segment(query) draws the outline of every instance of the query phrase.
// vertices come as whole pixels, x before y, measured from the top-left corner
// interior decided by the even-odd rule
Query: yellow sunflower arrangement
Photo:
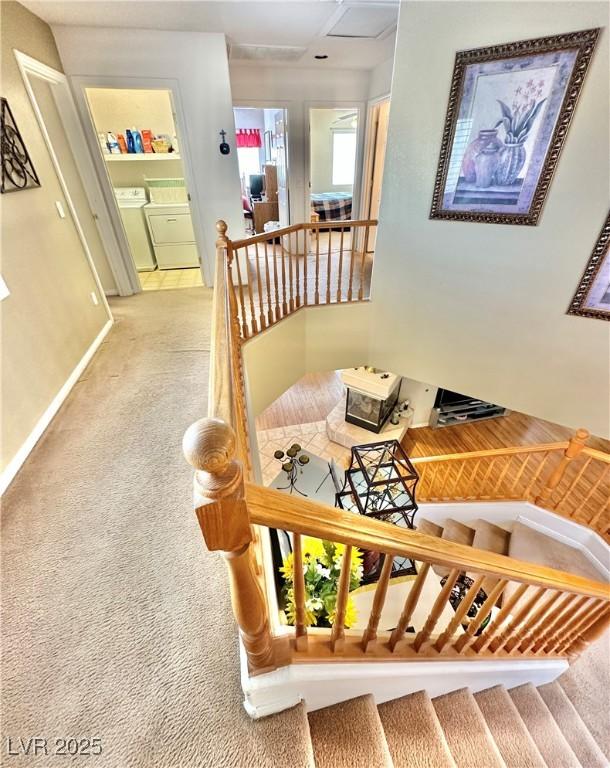
[[[342,560],[345,550],[345,545],[326,541],[311,537],[303,537],[302,545],[303,557],[302,565],[305,584],[305,622],[307,626],[330,627],[335,620],[338,584]],[[289,624],[294,625],[296,611],[294,597],[294,556],[291,552],[284,559],[280,570],[285,581],[284,594],[286,616]],[[352,548],[350,564],[350,591],[356,589],[361,583],[363,572],[361,552],[356,548]],[[349,628],[356,622],[357,614],[352,598],[349,596],[346,609],[345,626]]]

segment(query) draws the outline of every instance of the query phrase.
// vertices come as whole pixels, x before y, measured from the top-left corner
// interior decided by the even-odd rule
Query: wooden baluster
[[[574,478],[565,492],[554,504],[550,505],[555,511],[567,500],[585,472],[593,460],[590,456],[583,464],[579,472],[577,472]]]
[[[588,524],[591,528],[595,529],[600,521],[604,516],[610,509],[610,497],[604,506],[600,508],[598,512],[591,518]]]
[[[328,234],[327,262],[327,272],[326,279],[327,277],[326,298],[326,304],[330,304],[331,300],[331,276],[332,254],[332,230],[329,229]]]
[[[589,626],[600,617],[605,610],[607,604],[603,601],[592,599],[579,614],[575,616],[570,626],[565,629],[563,638],[555,647],[552,652],[559,655],[564,655],[567,651],[575,642],[584,629]]]
[[[366,225],[365,230],[365,235],[364,246],[362,251],[362,255],[360,267],[360,281],[358,297],[360,301],[364,299],[364,294],[365,272],[366,256],[368,248],[369,236],[369,225]]]
[[[429,485],[428,498],[432,499],[436,498],[434,489],[436,477],[438,472],[439,462],[435,462],[432,466],[431,473],[432,475],[430,479]]]
[[[545,628],[544,628],[530,648],[534,654],[538,653],[551,639],[558,628],[564,625],[566,618],[569,614],[569,610],[578,600],[578,596],[574,594],[566,593],[560,605],[556,607]]]
[[[286,273],[285,256],[286,250],[284,244],[284,236],[280,236],[281,273],[282,289],[282,317],[285,317],[288,313],[287,295],[286,286]]]
[[[362,650],[366,652],[370,644],[375,642],[377,638],[377,631],[386,596],[392,569],[393,561],[393,556],[389,554],[385,554],[382,568],[376,588],[368,624],[362,638]]]
[[[426,486],[426,481],[428,465],[422,463],[420,471],[419,466],[416,468],[419,475],[419,482],[417,488],[417,495],[419,499],[423,499],[427,498],[427,491],[425,490]]]
[[[273,238],[272,245],[273,270],[274,274],[273,278],[274,280],[274,315],[276,323],[282,317],[281,312],[279,286],[279,274],[277,258],[276,238]]]
[[[351,554],[352,548],[350,545],[346,545],[342,560],[337,592],[336,613],[335,619],[331,631],[330,644],[332,653],[342,653],[344,646],[344,641],[345,634],[344,629],[346,610],[349,595]]]
[[[455,499],[459,498],[459,484],[466,465],[466,461],[462,461],[457,476],[455,480],[451,494],[451,498]]]
[[[347,301],[352,301],[353,295],[353,287],[354,265],[354,245],[357,235],[357,227],[353,227],[351,230],[350,255],[350,262],[349,277],[347,297]]]
[[[472,649],[478,653],[485,651],[490,644],[496,640],[496,634],[501,628],[513,608],[529,587],[527,584],[521,584],[509,599],[505,601],[501,609],[495,618],[489,624],[484,631],[475,641],[472,645]]]
[[[558,465],[544,483],[539,494],[535,500],[535,504],[539,506],[544,506],[548,504],[555,490],[561,481],[567,468],[572,460],[580,454],[584,447],[589,435],[588,431],[584,429],[578,429],[573,437],[571,438],[562,458]]]
[[[546,588],[541,587],[536,589],[526,601],[524,605],[518,610],[513,618],[509,623],[505,630],[501,630],[499,637],[490,644],[490,649],[494,655],[507,646],[511,648],[514,640],[520,641],[520,633],[523,623],[527,620],[537,604],[546,592]]]
[[[267,327],[264,308],[264,297],[262,283],[258,242],[255,242],[255,254],[256,272],[257,284],[259,312],[259,326],[262,331]]]
[[[471,607],[482,586],[485,576],[481,575],[475,579],[457,608],[454,615],[449,622],[446,629],[438,638],[434,646],[437,651],[441,652],[445,645],[452,639],[454,634]]]
[[[493,489],[492,494],[492,498],[497,498],[500,489],[509,469],[514,455],[510,455],[506,457],[507,461],[505,462],[505,466],[501,473],[497,482]]]
[[[479,467],[481,463],[481,459],[478,459],[475,464],[473,471],[468,479],[464,492],[463,497],[465,499],[469,498],[469,492],[478,471]]]
[[[589,501],[605,479],[610,469],[610,464],[607,464],[597,481],[593,484],[587,495],[581,504],[574,510],[574,514],[581,509],[585,509]],[[603,511],[602,507],[598,513],[594,514],[589,521],[589,526],[594,526],[598,521]]]
[[[337,302],[341,302],[342,298],[342,284],[343,262],[343,258],[344,236],[345,228],[341,228],[340,237],[339,257],[338,268],[338,279],[337,292],[336,296],[337,298]]]
[[[295,282],[295,306],[297,310],[301,305],[301,268],[299,262],[299,229],[294,234],[294,260]],[[303,231],[303,241],[305,241],[305,231]],[[303,252],[306,250],[303,246]]]
[[[319,285],[320,253],[320,248],[319,237],[320,233],[318,228],[317,233],[315,259],[315,279],[314,300],[314,304],[317,305],[319,304]]]
[[[308,305],[308,258],[311,245],[311,230],[304,230],[304,265],[303,288],[304,306]],[[308,231],[310,235],[307,235]]]
[[[459,637],[453,647],[460,653],[472,642],[475,637],[476,633],[487,618],[498,601],[509,580],[500,579],[490,592],[487,598],[475,616],[469,623],[467,628],[463,635]]]
[[[439,489],[439,498],[442,500],[445,489],[446,484],[451,473],[452,467],[452,462],[447,460],[447,469],[444,475],[441,483]]]
[[[460,569],[453,569],[448,576],[445,584],[438,595],[423,628],[417,635],[413,644],[414,651],[418,652],[426,641],[428,641],[447,603],[452,590],[460,574]]]
[[[251,318],[251,335],[254,335],[258,333],[258,328],[254,303],[252,284],[252,277],[248,268],[249,264],[249,258],[248,249],[247,247],[243,249],[245,256],[245,264],[247,280],[247,286],[250,310]],[[239,258],[236,258],[238,277],[239,280],[240,278]]]
[[[545,645],[540,650],[546,654],[553,653],[565,643],[570,634],[587,614],[589,610],[595,603],[594,599],[586,596],[582,596],[570,607],[557,630],[551,636]]]
[[[241,321],[242,337],[246,340],[249,336],[249,329],[246,316],[243,285],[241,275],[239,255],[237,251],[229,250],[229,258],[231,265],[234,261],[236,267],[239,295],[239,300]],[[232,260],[232,256],[236,257]]]
[[[528,464],[530,459],[531,453],[527,453],[524,458],[516,475],[510,487],[509,492],[509,496],[513,495],[517,487],[520,480],[523,475]]]
[[[509,654],[516,650],[524,654],[535,642],[542,630],[542,626],[545,622],[549,623],[549,612],[561,596],[561,592],[556,591],[545,602],[532,616],[528,621],[525,627],[525,632],[523,638],[517,638],[506,644],[505,649]]]
[[[394,652],[399,642],[404,640],[404,635],[408,628],[414,611],[417,605],[430,567],[430,563],[421,563],[418,572],[417,576],[408,594],[400,617],[397,625],[392,632],[389,642],[389,649]]]
[[[267,310],[268,326],[273,325],[274,321],[271,296],[271,278],[269,264],[268,243],[265,239],[264,244],[265,270],[266,276],[267,304]]]
[[[544,468],[549,457],[550,453],[549,451],[544,451],[540,462],[538,467],[534,473],[529,483],[524,492],[523,497],[526,500],[530,500],[530,495],[536,484]]]
[[[485,492],[488,480],[495,464],[497,456],[490,456],[492,457],[487,457],[488,461],[488,466],[483,476],[483,478],[480,484],[480,491],[476,498],[487,498],[488,496]],[[491,498],[491,496],[488,497]]]
[[[610,605],[606,604],[604,608],[598,613],[596,613],[596,617],[589,622],[583,627],[575,641],[568,646],[565,650],[566,654],[571,657],[581,655],[587,648],[592,643],[599,639],[606,630],[610,624]]]
[[[260,672],[275,668],[276,664],[264,595],[255,571],[251,524],[245,500],[242,466],[235,460],[236,437],[230,426],[219,419],[207,418],[196,422],[187,429],[183,441],[183,449],[186,459],[195,469],[194,495],[196,515],[208,549],[221,552],[228,568],[232,606],[251,671]]]
[[[293,533],[293,565],[294,583],[295,619],[295,646],[297,651],[303,651],[307,649],[307,630],[305,620],[305,584],[303,567],[302,543],[300,534]]]
[[[290,312],[294,312],[295,306],[293,287],[293,256],[291,249],[292,234],[290,231],[287,236],[288,238],[288,268],[289,290],[289,308]],[[294,235],[298,235],[297,231]]]

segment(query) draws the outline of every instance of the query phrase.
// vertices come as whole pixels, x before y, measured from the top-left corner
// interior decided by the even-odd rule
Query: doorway
[[[364,177],[365,186],[363,195],[364,203],[363,217],[370,219],[378,219],[379,215],[387,140],[390,104],[389,97],[370,105],[369,114],[367,144],[365,151],[366,161]],[[371,240],[370,247],[374,251],[377,228],[374,229]]]
[[[256,234],[277,226],[284,227],[290,224],[289,205],[288,172],[287,109],[271,107],[234,107],[234,115],[236,134],[236,143],[240,178],[245,230],[247,234]]]
[[[162,290],[203,286],[201,262],[193,227],[189,193],[186,186],[184,169],[170,90],[164,89],[85,87],[84,93],[91,120],[98,138],[98,147],[121,223],[126,246],[142,290]]]
[[[309,191],[310,217],[312,221],[348,220],[353,218],[354,194],[357,172],[359,108],[322,108],[316,107],[309,110]]]

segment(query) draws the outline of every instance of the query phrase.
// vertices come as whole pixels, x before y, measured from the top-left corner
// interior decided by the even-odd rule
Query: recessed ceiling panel
[[[397,21],[397,7],[379,7],[356,6],[348,7],[339,19],[327,32],[327,36],[334,37],[368,38],[373,39],[378,38],[395,26]]]

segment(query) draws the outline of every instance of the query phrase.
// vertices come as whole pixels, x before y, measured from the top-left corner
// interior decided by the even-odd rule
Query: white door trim
[[[374,125],[372,119],[374,111],[379,105],[386,101],[391,101],[391,94],[385,95],[372,99],[367,102],[367,121],[363,153],[363,171],[361,188],[362,214],[363,218],[369,218],[369,211],[370,197],[372,182],[373,160],[376,143],[376,122]],[[375,128],[375,134],[372,133]]]
[[[90,249],[79,220],[41,111],[29,78],[35,76],[59,87],[57,91],[53,91],[63,126],[71,146],[89,205],[95,217],[97,228],[120,296],[134,293],[127,281],[127,276],[122,268],[122,261],[118,258],[120,251],[107,206],[91,159],[66,76],[62,73],[42,63],[14,48],[14,53],[25,87],[76,228],[108,315],[110,320],[112,317],[101,282],[93,261]]]
[[[205,285],[212,286],[214,279],[213,268],[214,260],[205,243],[215,243],[216,232],[206,233],[200,214],[203,209],[197,183],[197,178],[192,164],[188,133],[181,100],[178,80],[174,78],[121,77],[115,76],[75,76],[70,77],[76,105],[81,117],[85,135],[110,212],[113,221],[121,243],[121,254],[126,268],[132,272],[137,285],[136,290],[140,290],[139,279],[133,263],[105,164],[100,151],[98,137],[85,93],[85,88],[101,88],[163,90],[169,91],[175,116],[175,125],[180,145],[180,157],[183,164],[186,183],[191,198],[190,207],[196,243],[200,258],[202,275]]]
[[[310,118],[310,110],[318,108],[325,109],[353,109],[358,111],[356,163],[352,197],[352,219],[356,220],[361,218],[361,193],[362,183],[364,139],[367,126],[366,101],[342,101],[338,100],[330,101],[304,101],[306,131],[304,136],[305,146],[305,209],[304,213],[306,222],[310,221],[310,193],[311,155]]]

